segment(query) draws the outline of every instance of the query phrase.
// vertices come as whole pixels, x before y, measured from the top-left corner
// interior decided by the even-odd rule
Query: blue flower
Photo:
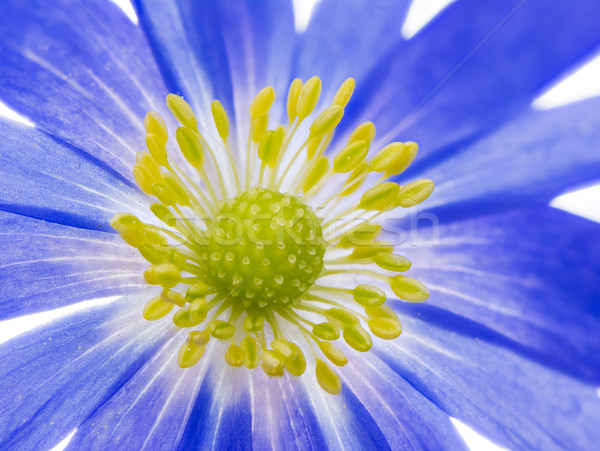
[[[1,258],[0,321],[56,310],[64,315],[36,327],[33,316],[23,319],[33,328],[0,345],[0,449],[49,449],[74,432],[69,449],[202,449],[206,448],[305,449],[465,449],[451,416],[510,449],[594,449],[600,441],[600,386],[599,225],[546,206],[558,194],[599,177],[600,99],[596,98],[545,111],[531,109],[531,102],[549,85],[600,46],[600,3],[583,0],[456,1],[410,41],[397,34],[409,3],[403,0],[321,0],[305,33],[295,34],[291,2],[279,0],[137,0],[138,27],[110,2],[101,0],[4,0],[0,6],[0,100],[35,124],[32,128],[0,118],[0,230]],[[232,147],[243,150],[251,121],[246,109],[260,89],[271,85],[282,98],[294,77],[306,81],[315,74],[323,81],[322,103],[330,103],[347,76],[356,79],[356,89],[330,147],[340,149],[356,125],[372,119],[378,131],[370,147],[375,150],[396,139],[419,142],[419,157],[394,181],[434,180],[437,188],[421,210],[397,225],[412,235],[397,249],[412,261],[411,276],[427,285],[431,297],[422,305],[387,299],[402,322],[403,334],[395,341],[374,340],[369,353],[353,353],[339,372],[341,393],[335,397],[320,389],[311,366],[305,375],[276,377],[227,365],[220,347],[208,345],[200,363],[186,370],[177,365],[177,355],[187,334],[168,321],[147,322],[141,312],[158,291],[142,277],[149,264],[115,232],[109,221],[122,210],[151,223],[150,197],[139,190],[131,170],[145,142],[144,116],[153,109],[162,114],[172,135],[178,126],[163,102],[169,92],[183,95],[197,114],[200,129],[218,135],[208,106],[218,98],[230,118]],[[284,117],[285,103],[278,98],[271,113]]]

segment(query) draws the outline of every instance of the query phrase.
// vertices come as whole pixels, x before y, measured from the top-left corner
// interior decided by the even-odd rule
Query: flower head
[[[0,449],[49,449],[62,442],[73,449],[340,449],[465,449],[455,421],[510,449],[593,449],[599,441],[600,385],[598,294],[598,225],[547,206],[554,195],[598,179],[600,118],[597,98],[543,111],[530,106],[541,93],[591,55],[600,43],[600,4],[590,1],[555,0],[455,1],[411,38],[398,34],[410,2],[381,0],[321,0],[304,31],[295,31],[292,3],[280,0],[135,0],[135,22],[106,0],[0,1],[0,101],[26,120],[27,125],[0,118],[0,278],[0,413]]]
[[[372,348],[372,334],[383,339],[397,339],[402,329],[397,315],[385,304],[386,293],[376,286],[355,281],[353,288],[332,285],[329,280],[340,274],[366,276],[389,285],[398,297],[413,302],[423,302],[430,294],[423,284],[402,274],[412,266],[408,259],[393,253],[393,245],[377,239],[383,228],[373,222],[383,213],[415,206],[428,198],[434,188],[430,180],[419,180],[404,186],[386,180],[405,171],[418,153],[416,143],[390,143],[366,161],[376,130],[372,122],[364,122],[353,131],[344,147],[331,160],[326,153],[354,89],[354,79],[345,80],[329,105],[313,119],[304,138],[296,135],[301,124],[315,111],[321,91],[321,80],[314,76],[304,83],[298,78],[291,83],[287,100],[288,126],[269,126],[269,113],[276,99],[272,86],[259,90],[249,107],[250,123],[245,166],[239,168],[228,141],[229,119],[219,100],[213,101],[211,111],[227,160],[224,165],[198,128],[198,119],[184,98],[169,93],[166,104],[181,125],[175,135],[179,152],[172,154],[167,150],[169,133],[161,115],[153,110],[145,116],[147,152],[137,152],[133,175],[141,191],[158,199],[149,208],[162,225],[146,224],[127,212],[113,216],[111,226],[152,265],[143,273],[147,283],[164,287],[161,293],[147,302],[143,314],[151,322],[171,314],[174,325],[190,331],[178,354],[178,365],[185,369],[193,366],[202,358],[211,336],[230,343],[223,356],[231,367],[262,368],[269,376],[283,376],[285,370],[296,377],[306,372],[308,351],[320,387],[335,395],[341,391],[341,378],[322,359],[342,367],[348,362],[345,353],[332,342],[341,337],[354,351],[365,352]],[[370,180],[355,203],[336,211],[336,206]],[[205,168],[208,157],[218,180],[215,187]],[[306,201],[321,199],[316,205],[320,218]],[[336,178],[343,187],[339,191],[330,189]],[[297,175],[286,181],[291,171]]]

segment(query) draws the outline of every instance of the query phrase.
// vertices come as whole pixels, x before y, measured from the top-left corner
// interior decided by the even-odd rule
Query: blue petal
[[[500,211],[521,206],[547,204],[552,198],[568,189],[600,179],[600,155],[596,143],[600,141],[600,98],[594,98],[574,104],[546,111],[530,111],[518,117],[485,138],[461,150],[455,155],[436,166],[418,175],[436,181],[436,190],[425,206],[446,221],[462,217]]]
[[[317,3],[306,30],[300,37],[292,72],[292,77],[309,78],[317,74],[322,79],[324,92],[332,93],[348,77],[354,77],[359,87],[364,77],[379,59],[389,51],[401,39],[400,32],[403,21],[410,2],[406,0],[324,0]]]
[[[139,298],[130,296],[111,304],[74,314],[16,337],[0,347],[0,383],[3,388],[0,394],[0,449],[48,449],[56,445],[87,418],[116,391],[132,377],[166,339],[163,325],[152,325],[141,318],[140,311],[143,301],[151,294],[142,291]]]
[[[187,420],[191,413],[198,389],[203,382],[206,365],[200,365],[190,369],[181,369],[177,363],[177,353],[179,348],[185,341],[187,332],[181,332],[164,341],[162,349],[150,359],[98,409],[82,424],[69,444],[69,449],[101,450],[106,449],[157,449],[163,447],[175,449],[186,426]],[[204,356],[203,360],[209,360],[210,356]]]
[[[17,0],[6,0],[0,7],[0,25],[2,70],[0,74],[0,100],[28,118],[43,130],[82,149],[130,178],[134,152],[144,145],[143,117],[149,109],[165,110],[164,103],[166,92],[142,32],[111,1],[97,0],[58,0],[50,2],[39,0],[24,2]]]
[[[60,225],[0,211],[0,246],[2,253],[0,260],[0,278],[2,285],[0,292],[0,320],[53,309],[76,303],[88,299],[134,292],[147,286],[142,277],[145,268],[143,260],[115,234],[102,233]]]
[[[597,395],[596,388],[535,363],[506,347],[504,338],[486,327],[430,305],[417,306],[399,303],[396,307],[401,315],[404,332],[399,339],[376,348],[376,353],[395,371],[411,385],[449,414],[469,425],[475,430],[502,446],[512,449],[537,449],[552,450],[575,449],[595,449],[600,439],[600,400]]]
[[[452,4],[420,33],[385,56],[357,92],[354,112],[349,112],[349,117],[373,120],[377,126],[379,143],[397,138],[419,142],[423,153],[434,159],[451,145],[471,139],[494,128],[500,123],[524,108],[556,77],[594,51],[600,43],[600,29],[596,18],[600,16],[600,3],[589,1],[573,2],[569,0],[522,0],[495,1],[463,0]]]
[[[133,185],[105,164],[75,147],[33,128],[25,126],[0,118],[0,134],[3,138],[0,150],[0,175],[3,181],[3,188],[0,193],[0,209],[44,220],[72,226],[108,232],[114,232],[109,224],[110,217],[117,211],[127,211],[138,212],[146,202]]]
[[[197,112],[207,111],[212,99],[219,99],[231,116],[238,119],[238,130],[242,130],[248,106],[252,98],[259,90],[268,85],[273,85],[280,96],[286,92],[294,35],[292,2],[287,0],[236,0],[224,2],[213,0],[203,1],[181,0],[166,2],[159,0],[136,0],[141,25],[148,35],[169,90],[181,93],[188,99]],[[199,119],[208,128],[210,116],[205,115]]]
[[[413,261],[412,275],[425,283],[431,289],[431,296],[427,303],[480,323],[503,338],[503,345],[521,359],[525,358],[600,386],[600,336],[593,331],[600,330],[599,282],[600,278],[600,224],[596,223],[547,207],[542,209],[524,210],[443,225],[439,228],[439,244],[433,236],[434,230],[423,227],[400,250]]]
[[[407,381],[391,370],[371,353],[359,357],[350,349],[347,355],[351,356],[348,365],[339,370],[344,386],[342,395],[348,408],[360,422],[366,426],[370,422],[374,423],[369,427],[385,434],[386,448],[397,449],[428,449],[460,450],[467,449],[450,420],[448,415],[410,385]],[[381,446],[373,449],[383,449]]]

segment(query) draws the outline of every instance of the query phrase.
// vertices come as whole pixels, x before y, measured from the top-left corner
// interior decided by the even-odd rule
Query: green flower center
[[[243,193],[224,203],[216,215],[216,219],[208,227],[206,233],[207,247],[200,254],[215,287],[225,295],[229,295],[246,308],[255,305],[262,308],[268,305],[287,304],[296,300],[315,283],[323,267],[323,258],[326,248],[320,221],[310,207],[303,204],[301,200],[293,196],[257,187]]]

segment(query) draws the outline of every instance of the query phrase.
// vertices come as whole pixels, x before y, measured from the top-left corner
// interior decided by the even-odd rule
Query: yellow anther
[[[338,247],[349,248],[356,246],[364,246],[371,245],[373,242],[381,232],[382,228],[379,224],[373,224],[366,222],[352,230],[342,237],[337,245]]]
[[[162,183],[153,183],[152,187],[154,195],[159,199],[161,203],[168,206],[172,206],[177,203],[177,199],[176,195],[172,192],[166,184]]]
[[[133,175],[136,183],[145,194],[151,195],[153,194],[153,190],[152,186],[154,182],[150,174],[147,169],[142,166],[136,165],[133,168]]]
[[[249,315],[244,318],[243,327],[246,332],[258,332],[264,329],[265,320],[264,317],[260,316]]]
[[[146,152],[136,152],[136,161],[137,165],[142,167],[147,170],[147,171],[154,183],[163,181],[163,175],[160,168],[150,153]]]
[[[321,81],[319,77],[315,76],[307,81],[302,87],[298,99],[296,109],[299,122],[303,120],[313,112],[318,102],[321,92]]]
[[[332,105],[319,114],[319,115],[310,126],[310,132],[309,139],[319,137],[331,132],[339,123],[343,117],[344,111],[342,107],[338,105]]]
[[[337,346],[332,343],[326,341],[322,341],[318,343],[319,348],[328,359],[337,366],[343,366],[347,364],[347,359],[345,355]]]
[[[186,295],[186,299],[190,302],[198,298],[203,298],[212,291],[210,286],[203,282],[196,282],[187,289]]]
[[[347,344],[356,350],[360,352],[366,352],[370,350],[372,346],[372,340],[370,334],[363,328],[358,324],[354,324],[356,325],[346,326],[343,331],[343,337]]]
[[[261,367],[267,375],[279,377],[284,375],[284,367],[285,365],[283,356],[276,351],[267,350],[262,353],[262,362]]]
[[[173,308],[173,304],[165,301],[159,296],[157,296],[145,304],[143,311],[143,318],[149,321],[153,321],[158,320],[166,316]]]
[[[190,315],[190,319],[194,322],[198,324],[206,319],[208,310],[207,302],[204,298],[200,297],[192,301],[189,307]]]
[[[143,257],[151,264],[159,264],[165,262],[165,255],[152,244],[143,244],[138,247],[138,250]]]
[[[135,216],[131,214],[127,213],[117,213],[110,219],[110,224],[117,232],[122,233],[140,233],[143,229],[143,223]]]
[[[188,338],[188,342],[193,343],[200,346],[201,345],[205,345],[209,343],[210,339],[210,334],[206,331],[192,331],[191,333],[190,331]]]
[[[154,245],[161,246],[166,246],[167,244],[167,240],[159,233],[145,228],[144,233],[144,237],[146,242]]]
[[[332,341],[337,339],[341,336],[339,330],[334,324],[327,322],[323,322],[313,326],[312,332],[315,336],[324,340]]]
[[[419,204],[426,200],[432,193],[434,189],[434,183],[430,180],[424,179],[422,180],[418,180],[403,187],[399,192],[394,204],[404,208],[408,208]]]
[[[315,153],[320,149],[320,153],[329,146],[333,138],[333,134],[328,134],[323,141],[323,137],[318,137],[309,139],[307,145],[307,155],[308,159],[312,159]]]
[[[165,143],[161,142],[158,136],[150,133],[146,135],[146,145],[150,153],[158,165],[165,166],[168,164],[168,160],[166,148]]]
[[[270,86],[264,88],[256,95],[251,104],[249,109],[250,113],[251,120],[254,121],[263,116],[267,114],[272,106],[275,100],[276,95],[274,88]]]
[[[347,181],[344,183],[345,187],[341,193],[342,196],[346,196],[356,191],[364,182],[365,178],[361,178],[356,182],[357,178],[361,177],[366,171],[368,167],[367,162],[363,161],[352,171]]]
[[[160,296],[163,300],[170,303],[181,307],[185,306],[187,301],[184,296],[179,293],[168,288],[164,288]]]
[[[350,143],[357,141],[366,141],[370,144],[375,137],[376,131],[375,125],[372,122],[368,121],[367,122],[360,124],[352,133],[348,141]]]
[[[199,345],[188,339],[188,342],[183,345],[180,349],[178,355],[178,363],[181,368],[189,368],[195,365],[200,359],[204,353],[205,349],[205,345]]]
[[[254,337],[247,336],[242,339],[240,347],[244,350],[245,358],[244,365],[249,369],[255,368],[259,365],[261,357],[260,352],[260,345]]]
[[[329,160],[324,156],[322,156],[317,159],[312,169],[305,177],[303,187],[303,191],[306,193],[320,181],[328,171]]]
[[[211,110],[214,121],[218,132],[220,136],[224,141],[228,139],[229,133],[229,120],[226,112],[223,106],[218,100],[214,100],[211,105]]]
[[[193,327],[197,325],[201,322],[192,317],[190,307],[186,306],[186,307],[182,308],[175,312],[173,316],[173,323],[177,326],[182,328],[186,328]]]
[[[286,360],[285,366],[289,373],[295,376],[301,376],[305,372],[306,368],[306,359],[302,351],[299,346],[294,343],[288,343],[293,348],[295,357],[291,359]]]
[[[381,252],[376,254],[373,258],[373,262],[378,266],[383,269],[398,272],[403,272],[408,270],[411,266],[410,260],[405,257],[398,255],[390,253],[385,252]]]
[[[190,203],[189,197],[187,193],[176,178],[168,174],[164,175],[165,184],[169,191],[172,193],[176,200],[176,203],[180,205],[185,206],[189,205]]]
[[[153,134],[163,145],[167,143],[168,137],[168,131],[163,118],[158,112],[154,111],[149,111],[146,115],[144,120],[144,124],[147,134]]]
[[[349,172],[356,168],[365,158],[369,149],[369,142],[360,140],[362,141],[356,141],[349,144],[337,154],[335,158],[334,157],[333,168],[334,172],[343,173]]]
[[[378,253],[385,252],[393,252],[393,246],[386,242],[377,241],[373,241],[370,245],[363,245],[357,246],[349,257],[350,259],[363,260],[361,259],[371,258]]]
[[[228,348],[224,356],[227,363],[232,366],[239,367],[243,365],[245,361],[245,353],[243,349],[236,345],[232,343]]]
[[[395,294],[401,299],[412,302],[422,302],[429,298],[429,291],[422,283],[415,279],[401,275],[397,275],[390,279],[390,286]]]
[[[204,152],[203,147],[196,133],[191,129],[187,127],[179,127],[176,132],[176,139],[180,149],[186,159],[193,167],[198,168],[202,166],[204,159]]]
[[[371,162],[370,167],[370,171],[379,172],[384,172],[387,176],[399,174],[409,167],[417,155],[418,147],[416,143],[410,142],[405,143],[395,142],[386,146],[377,153]]]
[[[335,307],[327,310],[326,312],[328,316],[336,320],[342,324],[346,326],[347,325],[355,325],[359,324],[359,319],[353,314],[349,311],[345,309]]]
[[[365,307],[365,313],[371,318],[388,318],[393,319],[399,322],[399,319],[395,312],[389,307],[385,305],[380,305],[382,306]]]
[[[221,339],[229,339],[234,335],[235,331],[235,327],[231,324],[225,321],[221,320],[213,320],[209,326],[209,330],[210,334],[216,338]]]
[[[400,190],[400,186],[396,183],[392,182],[385,182],[371,188],[364,193],[358,207],[367,210],[378,210],[380,211],[385,209],[393,203],[396,199]]]
[[[268,126],[269,117],[268,113],[256,119],[254,123],[252,137],[252,141],[255,143],[259,143],[265,134]]]
[[[390,318],[373,318],[368,321],[368,325],[371,332],[376,336],[380,338],[389,340],[397,338],[402,333],[402,328],[400,322],[394,319]]]
[[[275,166],[283,141],[283,131],[280,129],[276,131],[267,131],[260,141],[258,149],[258,156],[263,162],[271,167]]]
[[[316,365],[316,369],[315,371],[317,380],[322,389],[328,393],[333,394],[339,394],[341,391],[341,381],[338,375],[326,364],[321,360],[317,358]]]
[[[338,90],[335,95],[332,103],[340,106],[343,108],[345,108],[349,101],[354,91],[355,87],[355,80],[352,78],[347,78],[342,84]]]
[[[280,354],[287,360],[292,360],[295,358],[295,354],[297,350],[295,347],[291,346],[293,344],[284,340],[276,339],[271,342],[272,348]]]
[[[171,212],[166,206],[161,203],[153,203],[150,207],[151,211],[156,217],[167,225],[171,227],[175,226],[176,222],[175,218]]]
[[[170,263],[160,263],[162,264],[150,266],[144,273],[144,277],[147,283],[154,285],[160,285],[166,288],[171,288],[177,285],[180,280],[180,270],[174,265]]]
[[[297,106],[298,98],[302,89],[303,85],[302,80],[298,79],[294,79],[290,86],[288,94],[287,103],[287,111],[290,124],[292,123],[297,116]]]
[[[192,109],[188,103],[181,97],[177,95],[173,94],[168,94],[166,100],[167,105],[169,109],[175,118],[183,125],[191,129],[197,129],[197,120],[195,115]]]
[[[352,293],[355,301],[359,304],[363,306],[378,306],[383,304],[386,300],[386,296],[384,292],[380,289],[376,287],[364,284],[362,284],[355,287]]]

